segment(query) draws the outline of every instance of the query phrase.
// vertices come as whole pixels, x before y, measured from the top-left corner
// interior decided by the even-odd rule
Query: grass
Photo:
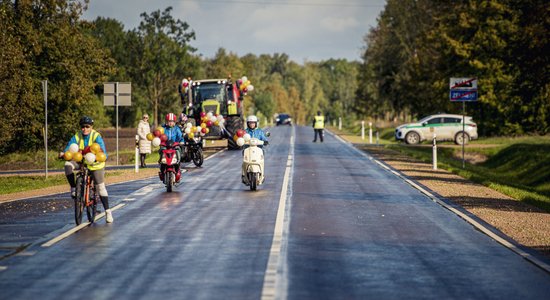
[[[470,155],[480,155],[487,158],[484,162],[474,164],[466,162],[465,168],[462,168],[461,147],[453,146],[452,142],[437,143],[442,147],[438,147],[438,167],[452,172],[458,175],[496,190],[513,198],[536,206],[550,212],[550,136],[523,136],[519,137],[506,137],[484,138],[474,141],[465,147],[465,152]],[[425,144],[431,144],[427,142],[420,146],[410,146],[396,142],[393,135],[394,128],[380,129],[380,139],[379,143],[385,147],[413,157],[428,163],[432,163],[432,147]],[[366,143],[368,138],[362,140],[356,129],[341,131],[331,128],[336,133],[345,135],[353,143]]]

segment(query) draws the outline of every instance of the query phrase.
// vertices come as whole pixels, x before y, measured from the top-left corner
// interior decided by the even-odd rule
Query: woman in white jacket
[[[144,114],[138,125],[138,129],[137,133],[139,137],[139,149],[140,155],[141,167],[144,168],[146,167],[145,161],[146,155],[151,153],[151,143],[152,142],[147,139],[147,134],[151,132],[150,127],[150,125],[148,121],[150,117],[146,114]]]

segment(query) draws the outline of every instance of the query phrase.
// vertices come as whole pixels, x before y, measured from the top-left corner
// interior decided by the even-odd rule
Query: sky
[[[137,27],[141,20],[140,14],[145,12],[149,13],[172,6],[172,17],[187,22],[196,35],[196,39],[189,44],[198,49],[196,53],[208,58],[213,57],[220,47],[241,57],[250,53],[257,55],[264,54],[286,53],[290,59],[298,63],[344,58],[350,61],[360,61],[362,48],[366,46],[364,39],[370,28],[376,26],[378,16],[384,8],[386,0],[153,0],[90,0],[87,11],[82,15],[84,19],[93,20],[98,16],[115,19],[121,22],[127,31]]]

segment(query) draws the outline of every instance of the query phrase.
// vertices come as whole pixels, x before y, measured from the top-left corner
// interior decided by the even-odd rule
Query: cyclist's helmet
[[[250,116],[248,116],[247,119],[247,124],[250,128],[249,124],[251,123],[255,123],[257,127],[258,119],[256,116],[252,115]]]
[[[88,125],[93,125],[94,123],[93,119],[91,117],[87,116],[82,116],[79,122],[80,127],[81,126]]]
[[[172,113],[168,113],[165,117],[166,123],[170,122],[168,121],[172,121],[176,122],[176,115]]]
[[[185,123],[188,119],[187,115],[185,113],[181,113],[179,117],[179,122],[181,123]]]

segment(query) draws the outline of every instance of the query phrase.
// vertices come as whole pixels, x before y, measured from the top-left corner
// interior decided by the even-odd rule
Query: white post
[[[372,122],[369,122],[369,144],[372,144]]]
[[[116,164],[118,167],[119,163],[119,145],[118,126],[118,95],[119,91],[118,86],[118,82],[116,82],[115,87],[115,97],[116,115]]]
[[[379,131],[376,131],[376,144],[378,147],[379,143]]]
[[[437,148],[436,139],[436,135],[434,132],[433,137],[433,170],[437,170]]]
[[[361,121],[361,139],[364,140],[365,138],[365,122],[363,121]]]
[[[138,173],[139,171],[138,163],[139,157],[139,135],[136,135],[135,137],[136,141],[135,154],[135,173]]]
[[[342,120],[340,116],[338,119],[338,129],[341,130],[342,128]]]

